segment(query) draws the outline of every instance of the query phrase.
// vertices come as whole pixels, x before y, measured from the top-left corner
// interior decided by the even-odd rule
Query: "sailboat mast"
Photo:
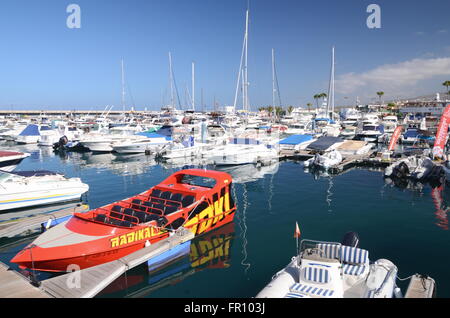
[[[170,82],[171,98],[171,105],[169,105],[173,108],[175,108],[174,105],[174,97],[173,82],[173,78],[172,61],[171,52],[169,52],[169,78]]]
[[[192,62],[192,108],[195,112],[195,64],[196,63]]]
[[[246,20],[245,39],[245,63],[244,67],[245,87],[245,109],[248,113],[249,109],[248,87],[249,83],[248,82],[248,36],[249,16],[249,11],[247,8],[246,15]]]
[[[334,81],[335,65],[335,48],[333,45],[332,50],[332,57],[331,68],[330,79],[328,95],[327,110],[327,116],[329,116],[331,120],[332,118],[333,120],[334,106],[334,93],[335,85]],[[331,116],[330,114],[331,111]]]
[[[123,111],[125,114],[125,86],[124,69],[124,62],[122,57],[121,62],[121,72],[122,90],[122,105]]]
[[[276,90],[275,85],[275,65],[274,54],[274,50],[272,47],[272,106],[275,107],[275,94]]]

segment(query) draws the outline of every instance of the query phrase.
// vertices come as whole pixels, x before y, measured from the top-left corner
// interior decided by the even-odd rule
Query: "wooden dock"
[[[428,277],[422,277],[416,273],[411,279],[406,293],[404,298],[431,298],[435,296],[435,282],[432,278]]]
[[[68,216],[74,213],[80,213],[85,212],[89,210],[89,206],[85,205],[80,205],[68,208],[58,209],[54,210],[47,213],[38,214],[5,220],[0,220],[0,238],[5,237],[11,237],[25,233],[34,231],[40,229],[42,223],[48,222],[49,219],[57,219],[63,217]]]
[[[4,264],[0,262],[0,298],[50,298],[50,296],[41,289],[33,286],[28,279],[23,276],[15,271],[11,270]]]
[[[184,228],[179,228],[173,235],[165,239],[124,257],[115,261],[96,266],[42,281],[40,288],[47,293],[56,298],[92,298],[127,271],[147,261],[151,258],[159,255],[179,245],[192,239],[194,235],[192,232]]]

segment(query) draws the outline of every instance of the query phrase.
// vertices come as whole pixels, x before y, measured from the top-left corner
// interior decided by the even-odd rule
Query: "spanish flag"
[[[298,222],[296,222],[296,227],[294,235],[294,238],[299,238],[301,234],[298,224]]]

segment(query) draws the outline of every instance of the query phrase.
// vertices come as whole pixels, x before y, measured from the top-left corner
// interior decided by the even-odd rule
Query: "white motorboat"
[[[81,181],[79,178],[67,178],[63,175],[48,171],[23,171],[21,172],[0,172],[0,210],[6,210],[20,208],[24,208],[32,206],[49,204],[80,199],[81,195],[89,190],[89,186]]]
[[[235,165],[248,164],[252,163],[255,164],[259,163],[264,164],[270,164],[270,163],[278,160],[278,152],[275,147],[269,147],[255,139],[243,138],[231,138],[230,142],[223,146],[216,147],[209,151],[207,151],[202,154],[203,158],[214,163],[216,165]]]
[[[356,233],[352,232],[346,234],[342,243],[307,240],[301,241],[298,255],[293,257],[291,261],[286,267],[275,274],[270,282],[257,294],[256,298],[394,298],[400,298],[404,296],[396,283],[398,268],[390,261],[386,259],[380,259],[372,263],[369,258],[369,251],[358,247],[359,239]],[[405,294],[405,298],[419,297],[430,298],[435,295],[435,281],[429,277],[416,274],[412,276],[407,290]],[[420,288],[420,295],[416,292]]]
[[[103,133],[88,135],[84,135],[80,142],[83,146],[94,152],[112,152],[114,144],[118,144],[125,141],[130,140],[141,140],[145,137],[134,134],[141,132],[143,130],[139,127],[127,126],[119,126],[110,128],[107,134]]]
[[[284,139],[279,142],[280,147],[280,151],[298,151],[303,150],[313,142],[317,140],[312,135],[308,135],[301,134],[297,135],[292,135]]]
[[[384,131],[389,134],[395,133],[394,132],[395,130],[398,125],[398,120],[397,116],[386,116],[385,118],[384,116],[382,123],[384,126]]]
[[[14,170],[17,166],[19,164],[23,161],[22,160],[30,156],[30,154],[28,153],[19,152],[7,151],[0,151],[0,170],[9,172]]]
[[[361,129],[357,132],[356,137],[357,140],[361,140],[369,142],[382,142],[386,140],[387,136],[387,135],[384,130],[384,126],[380,124],[364,124]]]
[[[195,158],[201,156],[202,152],[212,146],[208,145],[209,144],[195,142],[194,137],[190,136],[188,140],[185,140],[181,142],[176,142],[165,145],[160,151],[159,153],[163,158],[168,159],[186,158],[191,157]]]
[[[40,133],[40,128],[39,126],[34,124],[29,124],[15,139],[15,141],[19,144],[34,144],[38,143],[41,134]]]
[[[327,152],[323,154],[322,155],[317,153],[313,158],[309,159],[304,162],[304,167],[308,168],[309,167],[314,166],[328,170],[330,168],[337,165],[342,162],[343,158],[341,154],[338,150],[334,149],[333,151]]]

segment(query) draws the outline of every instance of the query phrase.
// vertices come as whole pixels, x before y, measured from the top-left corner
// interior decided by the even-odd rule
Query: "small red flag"
[[[296,223],[296,227],[294,235],[294,238],[299,238],[301,234],[297,221]]]

